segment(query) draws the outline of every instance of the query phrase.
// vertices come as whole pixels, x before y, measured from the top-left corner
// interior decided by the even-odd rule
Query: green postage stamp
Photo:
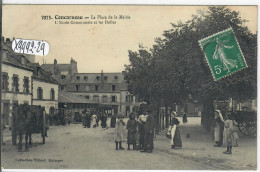
[[[233,32],[232,28],[230,28],[223,31],[210,36],[199,41],[199,43],[204,53],[206,58],[212,74],[215,81],[217,80],[225,77],[242,69],[247,67],[247,65],[241,50]]]

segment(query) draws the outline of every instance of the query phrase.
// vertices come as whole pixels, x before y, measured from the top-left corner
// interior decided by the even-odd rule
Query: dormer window
[[[96,76],[96,79],[99,80],[100,78],[100,76]]]
[[[80,80],[80,76],[77,76],[77,80]]]
[[[107,76],[104,76],[104,77],[105,82],[108,78]]]
[[[61,75],[61,79],[65,79],[67,77],[65,75]]]
[[[88,78],[87,76],[84,76],[84,79],[85,81],[89,79]]]
[[[117,80],[118,78],[118,76],[114,76],[114,79]]]

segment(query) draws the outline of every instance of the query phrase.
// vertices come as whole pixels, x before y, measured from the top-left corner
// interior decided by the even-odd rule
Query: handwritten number
[[[38,45],[36,52],[39,53],[40,52],[40,48],[39,50],[41,42],[39,40]]]
[[[45,43],[42,43],[40,51],[41,49],[43,52],[43,56],[44,54]]]
[[[31,42],[28,42],[26,46],[27,53],[28,53],[30,46]]]

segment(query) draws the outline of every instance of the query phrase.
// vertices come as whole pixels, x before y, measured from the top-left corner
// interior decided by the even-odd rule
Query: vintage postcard
[[[2,8],[1,67],[1,166],[2,170],[18,169],[107,170],[257,170],[257,59],[258,5],[242,6],[134,5],[49,5],[3,4]]]

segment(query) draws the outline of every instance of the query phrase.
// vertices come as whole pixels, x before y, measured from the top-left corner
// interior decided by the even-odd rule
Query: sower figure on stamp
[[[153,115],[152,115],[150,110],[147,110],[147,117],[146,122],[144,128],[144,141],[143,150],[140,152],[146,152],[151,153],[154,147],[153,143],[154,131],[154,119]]]
[[[115,131],[115,136],[116,150],[118,150],[118,143],[119,145],[119,149],[121,150],[125,149],[122,147],[122,143],[124,140],[124,130],[125,122],[123,121],[123,117],[122,115],[118,115],[118,119],[116,120]]]
[[[130,144],[133,144],[133,148],[135,151],[136,145],[136,135],[138,124],[138,123],[135,119],[135,115],[136,114],[132,113],[130,114],[130,118],[127,123],[128,134],[127,136],[128,150],[130,150]]]

